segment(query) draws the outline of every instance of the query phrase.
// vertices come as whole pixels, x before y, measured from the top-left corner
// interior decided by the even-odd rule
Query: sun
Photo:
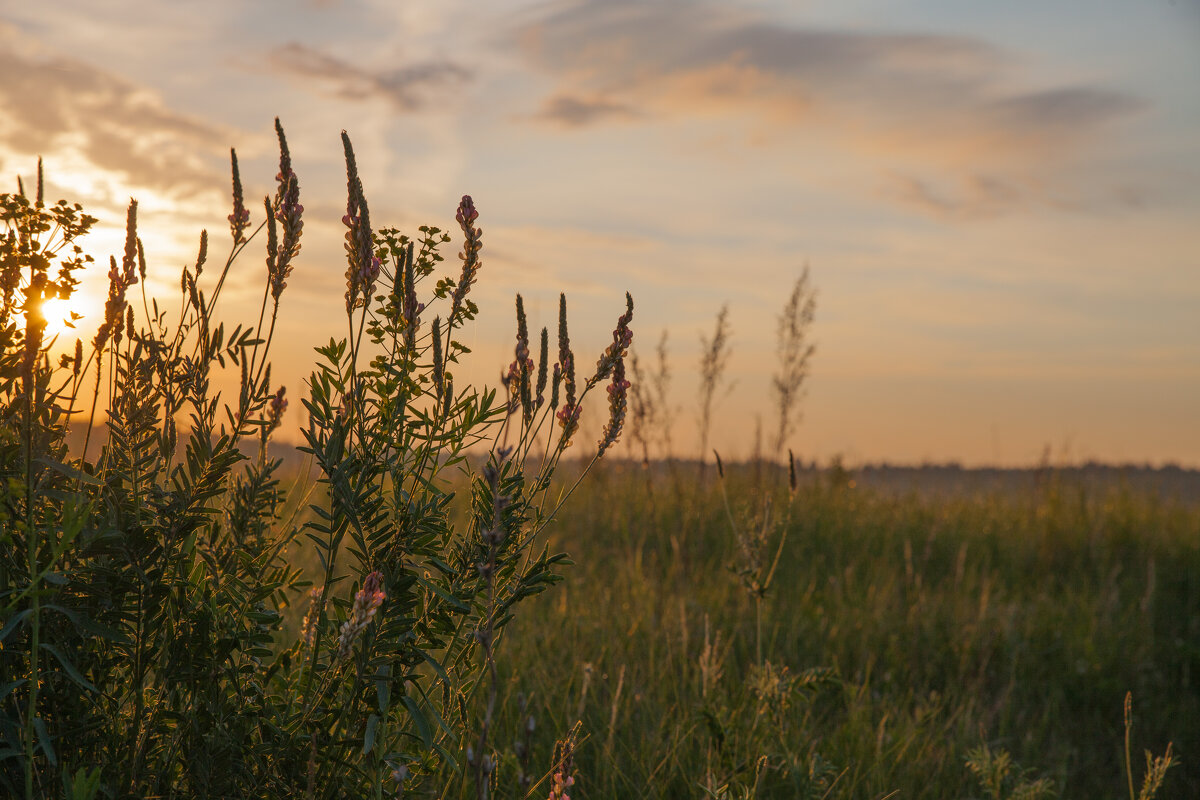
[[[49,338],[64,335],[70,330],[75,328],[75,323],[87,316],[78,311],[78,304],[69,300],[58,298],[49,298],[44,301],[42,307],[42,313],[46,321],[45,335]]]

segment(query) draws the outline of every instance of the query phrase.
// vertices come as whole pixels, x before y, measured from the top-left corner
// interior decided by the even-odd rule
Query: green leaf
[[[48,759],[53,766],[57,766],[57,756],[53,746],[52,741],[44,722],[40,717],[35,717],[33,722],[38,735],[39,742]]]
[[[95,767],[90,770],[86,768],[80,768],[76,773],[73,781],[69,787],[69,800],[93,800],[98,792],[100,784],[100,767]]]
[[[373,749],[375,744],[376,732],[379,721],[379,716],[375,714],[371,714],[368,718],[366,725],[362,754],[367,756]]]
[[[419,575],[414,575],[415,579],[420,585],[429,590],[456,609],[465,612],[469,612],[470,608],[467,604],[449,594],[439,587]]]
[[[390,707],[392,664],[381,664],[377,670],[375,680],[376,684],[378,708],[381,713],[386,714]]]
[[[27,679],[20,679],[1,685],[0,686],[0,701],[2,701],[15,689],[28,682]]]
[[[81,633],[90,634],[110,641],[124,643],[129,641],[126,635],[121,632],[90,619],[80,612],[53,604],[46,604],[41,608],[57,611],[67,617]]]
[[[61,665],[66,673],[72,680],[83,688],[94,693],[99,694],[99,690],[85,678],[71,662],[58,650],[54,647],[43,642],[40,647],[54,655]]]
[[[433,741],[432,734],[428,721],[412,696],[406,695],[402,696],[402,701],[408,710],[419,735],[427,748],[431,746]]]
[[[426,651],[418,648],[417,651],[431,666],[442,681],[446,683],[450,683],[449,678],[442,665],[431,655]]]
[[[3,642],[7,636],[13,632],[19,625],[33,613],[32,609],[25,609],[11,617],[0,631],[0,642]]]
[[[103,486],[103,481],[96,477],[85,473],[73,466],[59,462],[53,459],[45,458],[36,458],[36,462],[71,479],[93,486]]]

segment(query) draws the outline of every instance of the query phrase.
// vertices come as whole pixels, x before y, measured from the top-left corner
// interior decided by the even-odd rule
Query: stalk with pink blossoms
[[[362,587],[356,594],[350,616],[341,627],[338,639],[338,657],[343,659],[348,657],[355,640],[369,624],[387,596],[382,589],[383,574],[378,571],[372,571],[366,578]]]

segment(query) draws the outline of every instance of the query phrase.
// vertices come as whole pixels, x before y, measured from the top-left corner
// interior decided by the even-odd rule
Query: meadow
[[[763,456],[762,430],[748,463],[673,459],[665,398],[670,372],[665,340],[655,367],[642,369],[633,350],[634,298],[616,310],[611,342],[594,359],[574,352],[564,294],[555,331],[531,331],[518,294],[512,360],[496,389],[455,382],[471,352],[454,337],[479,311],[469,294],[484,261],[480,210],[464,195],[453,232],[425,225],[412,234],[372,226],[349,135],[341,134],[347,170],[345,336],[317,348],[308,385],[290,395],[270,379],[275,327],[304,230],[300,186],[279,121],[279,185],[254,222],[231,151],[232,207],[224,265],[203,232],[195,261],[182,269],[178,305],[144,295],[148,267],[131,201],[122,256],[109,258],[109,292],[99,329],[64,350],[47,333],[46,302],[69,299],[92,259],[75,243],[97,222],[76,205],[44,202],[42,177],[0,198],[0,479],[0,791],[22,798],[421,797],[1007,798],[1196,795],[1200,782],[1193,755],[1200,746],[1200,513],[1195,472],[1038,469],[1027,473],[856,469]],[[779,421],[770,448],[779,455],[797,431],[815,304],[804,274],[780,315]],[[266,244],[258,320],[224,320],[219,302],[230,269]],[[696,414],[706,443],[730,354],[725,310],[705,344]],[[298,450],[274,442],[291,399],[307,413]],[[580,426],[584,406],[604,410],[602,426]],[[440,250],[453,241],[459,264],[449,269]]]
[[[1193,753],[1200,744],[1200,697],[1196,689],[1200,546],[1195,473],[1164,492],[1155,471],[1101,480],[1085,471],[926,472],[875,470],[874,477],[827,469],[800,473],[794,495],[783,472],[744,465],[726,469],[732,523],[712,467],[704,480],[692,464],[611,464],[578,493],[553,541],[574,560],[566,581],[515,621],[504,659],[511,692],[527,691],[552,731],[581,719],[588,738],[577,757],[588,797],[1119,797],[1127,793],[1123,701],[1132,692],[1132,780],[1140,793],[1146,751],[1179,753],[1161,797],[1188,797],[1200,790]],[[737,572],[749,558],[740,539],[761,524],[764,495],[774,499],[774,519],[762,551],[767,562],[780,552],[775,580],[763,599],[761,634],[756,632],[754,598]],[[995,759],[1011,756],[1006,778],[996,782]]]

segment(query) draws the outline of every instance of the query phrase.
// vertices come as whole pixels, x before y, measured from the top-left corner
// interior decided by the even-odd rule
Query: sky
[[[512,356],[512,297],[522,292],[534,327],[555,324],[558,292],[567,292],[577,353],[600,353],[629,292],[635,297],[634,348],[646,362],[665,331],[672,375],[671,432],[680,455],[696,452],[699,343],[727,303],[732,330],[728,388],[718,394],[712,444],[730,459],[750,456],[757,418],[768,431],[775,421],[776,325],[787,295],[806,265],[817,292],[814,356],[792,448],[805,460],[1032,465],[1049,446],[1056,460],[1200,464],[1200,0],[1077,0],[995,3],[944,0],[449,2],[340,0],[63,1],[0,6],[0,182],[30,176],[43,156],[49,195],[79,201],[102,222],[84,245],[102,262],[121,251],[125,205],[136,196],[154,294],[174,298],[181,266],[194,260],[200,228],[209,229],[214,260],[228,251],[229,147],[236,148],[256,223],[278,167],[273,118],[285,126],[305,208],[303,246],[283,300],[273,372],[296,398],[313,363],[312,348],[343,331],[345,175],[339,133],[352,137],[374,224],[410,231],[424,223],[452,230],[459,196],[474,196],[485,240],[476,298],[484,313],[465,333],[477,381],[492,382]],[[257,312],[263,277],[262,256],[252,247],[230,277],[228,319]],[[106,278],[98,268],[76,301],[84,331],[102,309]],[[446,248],[447,274],[457,275],[458,237]]]

